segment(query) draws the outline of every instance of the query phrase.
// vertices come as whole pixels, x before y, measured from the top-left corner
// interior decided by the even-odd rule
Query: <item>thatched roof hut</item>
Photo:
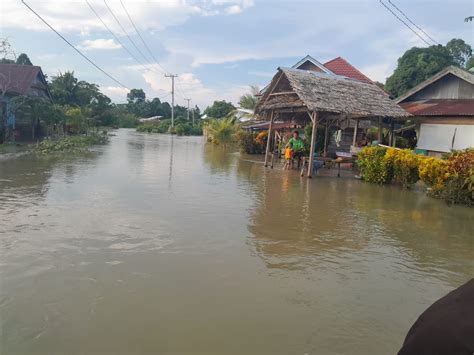
[[[269,88],[262,97],[255,111],[260,119],[270,121],[269,137],[271,137],[272,123],[274,119],[282,120],[313,121],[313,126],[311,150],[309,160],[312,167],[314,151],[315,135],[318,124],[324,123],[327,128],[327,121],[341,118],[348,119],[363,120],[379,119],[380,128],[383,121],[404,120],[411,115],[393,101],[389,97],[383,90],[376,85],[341,76],[290,68],[279,68],[277,73],[273,78]],[[267,145],[266,164],[270,147],[270,138]],[[311,177],[311,168],[307,175]]]
[[[255,111],[260,114],[270,110],[279,110],[287,112],[313,111],[347,115],[352,118],[367,117],[380,117],[405,118],[411,115],[389,98],[387,94],[376,85],[340,76],[332,75],[309,71],[286,68],[279,68],[270,85],[270,89],[264,94]]]

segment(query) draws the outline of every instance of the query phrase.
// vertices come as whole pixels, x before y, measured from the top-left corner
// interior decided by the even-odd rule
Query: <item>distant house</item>
[[[372,84],[374,82],[366,76],[360,71],[349,63],[348,61],[341,57],[335,58],[323,64],[320,63],[311,56],[307,55],[307,56],[294,65],[293,68],[298,69],[313,71],[317,71],[324,72],[327,74],[334,74],[339,76],[343,76],[349,78]]]
[[[335,58],[323,64],[311,56],[307,55],[290,68],[297,69],[318,72],[324,73],[330,76],[335,75],[349,78],[372,84],[374,84],[374,82],[360,71],[349,63],[348,61],[341,57]],[[260,95],[262,95],[268,87],[268,85],[262,89]]]
[[[30,122],[26,122],[21,119],[16,117],[13,97],[24,95],[26,96],[43,98],[52,103],[52,99],[44,74],[39,66],[10,64],[0,64],[0,113],[1,117],[0,134],[0,142],[7,131],[11,131],[16,130],[23,125],[30,125]]]
[[[404,109],[415,116],[416,127],[418,139],[417,148],[422,151],[426,151],[427,154],[436,156],[449,151],[474,147],[474,74],[454,66],[450,66],[415,87],[396,100]]]

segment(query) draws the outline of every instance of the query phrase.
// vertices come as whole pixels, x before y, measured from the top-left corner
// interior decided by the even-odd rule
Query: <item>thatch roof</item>
[[[386,117],[401,118],[411,116],[393,101],[378,86],[341,76],[328,75],[322,73],[286,68],[279,68],[269,87],[261,99],[256,109],[257,114],[272,110],[299,110],[304,109],[312,111],[342,114],[353,117]]]

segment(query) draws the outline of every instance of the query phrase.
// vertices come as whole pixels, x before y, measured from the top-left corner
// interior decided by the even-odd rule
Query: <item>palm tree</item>
[[[251,85],[250,88],[250,92],[241,96],[239,102],[240,109],[241,108],[250,110],[254,111],[260,99],[256,96],[260,93],[260,91],[259,87],[255,85]]]
[[[214,119],[209,121],[208,126],[208,132],[212,138],[212,142],[216,144],[223,144],[225,148],[225,146],[233,141],[236,132],[238,128],[237,119],[236,117],[228,117],[221,119]]]

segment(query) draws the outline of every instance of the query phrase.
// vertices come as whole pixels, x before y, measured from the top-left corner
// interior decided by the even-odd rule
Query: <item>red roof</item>
[[[470,99],[431,99],[429,100],[413,101],[400,103],[399,105],[411,114],[418,116],[474,116],[474,100]]]
[[[366,76],[343,58],[341,57],[337,57],[325,63],[324,65],[327,69],[331,70],[334,74],[344,76],[361,81],[368,83],[373,83],[373,81]]]

